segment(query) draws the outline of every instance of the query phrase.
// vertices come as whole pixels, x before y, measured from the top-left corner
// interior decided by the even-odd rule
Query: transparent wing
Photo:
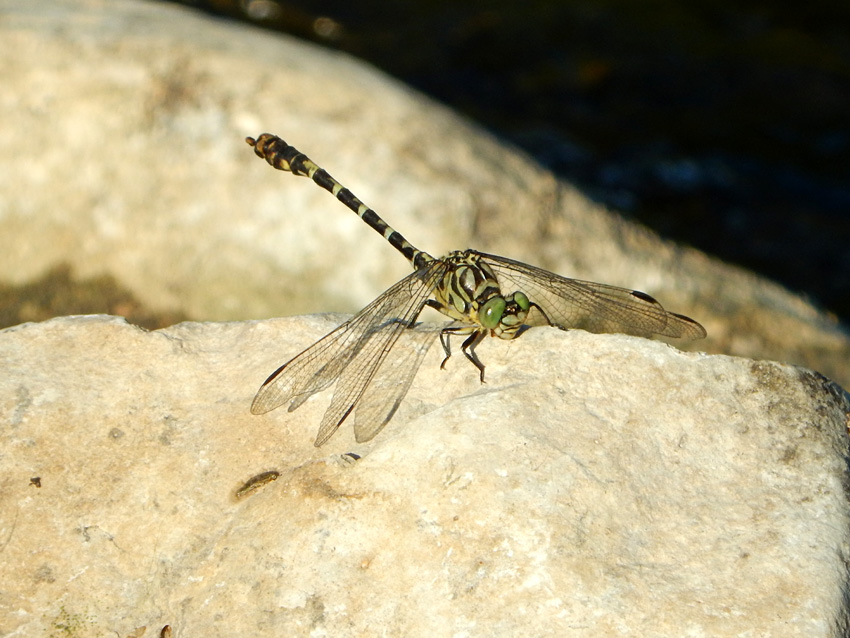
[[[529,324],[536,325],[548,323],[562,329],[579,328],[597,333],[620,332],[641,336],[658,335],[680,338],[698,339],[706,336],[705,328],[689,317],[666,311],[659,302],[645,293],[603,284],[566,278],[536,267],[495,255],[478,253],[495,271],[503,294],[521,291],[545,313],[546,317],[535,317],[534,308],[529,316]]]
[[[425,355],[439,334],[441,326],[427,326],[420,324],[402,331],[398,340],[366,388],[356,406],[354,429],[357,442],[364,443],[375,437],[392,418],[406,395]]]
[[[351,331],[353,322],[359,315],[347,321],[273,372],[265,381],[255,396],[251,406],[251,412],[256,415],[271,411],[290,401],[289,411],[294,410],[313,394],[332,384],[338,377],[349,357],[346,349],[350,343],[356,342],[356,333]]]
[[[276,370],[265,382],[256,395],[251,407],[252,414],[262,414],[289,402],[289,411],[296,409],[310,396],[339,380],[331,403],[324,416],[316,441],[317,446],[325,442],[348,415],[401,332],[415,320],[446,267],[443,263],[435,261],[409,275],[384,292],[359,313]]]
[[[413,296],[396,295],[394,306],[398,305],[397,312],[390,311],[391,318],[364,335],[349,358],[345,367],[341,370],[331,403],[323,417],[314,444],[318,447],[325,443],[335,432],[356,406],[393,348],[397,339],[405,332],[422,310],[425,301],[430,295],[434,285],[421,287]],[[371,394],[372,402],[377,404],[378,393]]]

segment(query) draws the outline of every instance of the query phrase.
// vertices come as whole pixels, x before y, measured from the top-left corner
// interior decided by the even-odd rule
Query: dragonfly
[[[312,160],[276,135],[265,133],[256,138],[245,138],[256,154],[276,169],[309,178],[356,214],[408,260],[414,271],[393,285],[353,317],[279,367],[263,383],[250,406],[252,414],[264,414],[287,403],[290,412],[303,405],[308,398],[336,383],[333,395],[320,424],[314,443],[317,448],[327,442],[353,412],[355,440],[360,443],[373,439],[394,416],[437,333],[445,354],[441,369],[451,357],[450,337],[464,336],[460,351],[477,369],[483,384],[485,368],[474,349],[488,336],[511,341],[531,327],[550,326],[565,330],[578,328],[597,333],[619,332],[646,337],[654,335],[697,340],[706,336],[706,330],[692,318],[665,310],[658,301],[646,293],[609,285],[567,278],[519,261],[470,249],[453,251],[438,259],[415,247],[370,208]],[[416,322],[426,306],[435,309],[452,320],[435,328]]]

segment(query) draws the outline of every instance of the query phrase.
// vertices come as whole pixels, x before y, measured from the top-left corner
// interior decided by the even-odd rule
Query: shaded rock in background
[[[283,409],[260,418],[247,412],[252,394],[272,368],[336,324],[334,317],[223,324],[183,324],[150,334],[110,317],[77,317],[21,326],[0,332],[0,420],[0,540],[0,631],[37,636],[75,622],[80,635],[125,635],[138,626],[173,625],[178,636],[220,636],[225,625],[248,635],[455,635],[601,636],[605,635],[836,636],[846,623],[848,533],[846,396],[818,375],[792,366],[677,351],[661,343],[620,336],[536,329],[513,342],[489,340],[478,349],[489,371],[486,386],[469,363],[457,356],[441,372],[439,348],[432,348],[397,418],[371,443],[357,446],[347,425],[321,450],[310,444],[328,397],[320,395],[289,415]],[[280,477],[238,501],[233,494],[250,477],[275,468]]]
[[[76,278],[67,265],[59,263],[44,274],[41,278],[18,285],[0,284],[0,326],[9,326],[32,321],[43,321],[63,314],[74,315],[91,313],[92,309],[104,308],[111,314],[123,316],[131,323],[150,329],[162,328],[188,319],[180,314],[153,313],[119,285],[111,275],[105,274],[85,279]]]
[[[267,130],[281,134],[325,166],[421,248],[438,255],[455,248],[474,247],[527,261],[562,274],[641,289],[659,298],[670,309],[693,316],[707,327],[711,339],[696,346],[712,351],[802,363],[850,386],[850,338],[842,328],[781,287],[667,242],[593,204],[577,190],[443,108],[352,59],[301,42],[211,20],[171,6],[123,2],[45,0],[37,6],[18,0],[4,5],[0,98],[2,116],[16,125],[0,129],[0,146],[8,154],[0,180],[5,197],[0,224],[0,278],[13,285],[37,279],[57,263],[68,263],[79,278],[107,274],[151,310],[203,319],[233,319],[320,310],[357,310],[407,272],[407,264],[355,217],[310,183],[277,173],[254,157],[241,138]]]

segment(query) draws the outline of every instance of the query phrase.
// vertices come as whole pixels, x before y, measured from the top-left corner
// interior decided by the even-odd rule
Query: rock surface
[[[487,385],[461,356],[440,370],[441,349],[432,347],[399,414],[371,443],[357,446],[347,425],[322,449],[311,445],[328,394],[317,396],[292,413],[249,414],[250,398],[271,370],[336,324],[336,316],[235,323],[187,323],[147,333],[115,317],[64,317],[0,331],[0,636],[128,636],[146,626],[150,636],[169,623],[177,636],[705,636],[838,637],[847,629],[848,548],[847,399],[835,386],[810,371],[785,365],[679,351],[661,343],[622,336],[536,328],[511,343],[488,339],[477,351],[487,365]],[[237,500],[233,494],[251,477],[273,469],[280,475]]]
[[[254,157],[242,138],[265,131],[276,132],[305,151],[389,220],[417,246],[434,254],[468,246],[526,261],[562,274],[645,290],[674,310],[695,317],[707,327],[710,339],[696,347],[714,352],[788,361],[812,367],[850,388],[850,340],[846,331],[782,288],[688,249],[676,247],[604,210],[518,153],[436,104],[351,58],[288,38],[208,18],[169,4],[108,0],[6,0],[0,10],[0,116],[12,125],[0,129],[0,153],[5,153],[0,179],[0,280],[18,284],[36,279],[58,264],[69,264],[80,277],[109,273],[148,307],[201,320],[244,319],[304,312],[357,310],[407,272],[407,264],[358,219],[309,182],[278,173]]]

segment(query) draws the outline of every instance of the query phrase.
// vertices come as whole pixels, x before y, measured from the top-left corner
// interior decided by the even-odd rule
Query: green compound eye
[[[522,310],[527,312],[530,308],[530,302],[528,298],[524,293],[518,291],[513,294],[513,299],[520,308]]]
[[[478,319],[483,326],[488,329],[494,329],[498,326],[500,322],[506,307],[506,302],[504,298],[500,296],[495,296],[486,302],[478,311]]]

